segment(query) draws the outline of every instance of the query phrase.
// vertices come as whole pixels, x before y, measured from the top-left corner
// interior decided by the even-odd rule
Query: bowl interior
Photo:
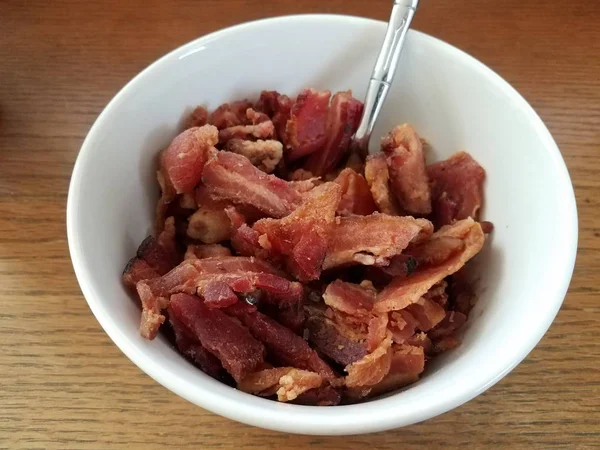
[[[210,379],[181,358],[162,337],[148,343],[138,335],[140,312],[119,281],[124,266],[151,228],[157,194],[154,157],[176,134],[184,117],[197,103],[213,108],[223,102],[246,97],[255,98],[262,89],[274,89],[290,95],[307,86],[334,91],[352,89],[356,97],[362,98],[386,25],[372,20],[337,16],[294,16],[246,24],[206,36],[169,54],[136,77],[112,101],[94,125],[81,150],[73,176],[68,205],[69,243],[78,280],[93,312],[116,344],[141,368],[163,385],[198,405],[240,421],[281,431],[320,434],[348,434],[382,430],[424,420],[465,402],[496,382],[529,352],[545,332],[561,304],[572,270],[577,238],[576,215],[572,187],[560,154],[547,130],[528,104],[505,82],[480,63],[451,46],[420,33],[410,31],[401,59],[398,73],[374,135],[373,145],[394,126],[408,121],[433,145],[429,161],[442,159],[461,149],[469,151],[487,171],[484,218],[493,222],[496,230],[471,269],[478,282],[479,300],[465,330],[462,346],[434,360],[422,380],[402,392],[361,405],[319,408],[279,404],[244,394]]]

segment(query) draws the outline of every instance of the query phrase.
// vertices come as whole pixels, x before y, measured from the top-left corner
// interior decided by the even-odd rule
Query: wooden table
[[[129,79],[155,59],[183,43],[214,30],[248,20],[284,14],[320,12],[360,15],[386,20],[390,7],[390,0],[211,0],[201,1],[111,0],[99,1],[56,0],[47,2],[0,1],[0,308],[0,448],[106,449],[111,448],[175,449],[218,448],[326,448],[330,449],[467,447],[476,448],[594,448],[600,444],[600,178],[600,1],[559,2],[551,0],[527,1],[423,0],[413,26],[462,48],[497,71],[525,96],[545,121],[561,149],[573,179],[579,208],[580,234],[578,259],[569,294],[551,329],[528,358],[496,386],[462,407],[422,424],[375,435],[327,438],[286,435],[238,424],[191,405],[154,382],[127,359],[108,338],[91,313],[76,282],[69,257],[65,229],[65,208],[70,174],[82,140],[102,108]]]

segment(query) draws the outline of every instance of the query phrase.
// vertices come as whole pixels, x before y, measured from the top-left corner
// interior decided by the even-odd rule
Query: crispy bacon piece
[[[281,159],[283,154],[283,147],[280,141],[272,140],[261,140],[253,141],[238,139],[230,139],[225,146],[225,150],[247,157],[251,163],[261,170],[267,173],[273,172]]]
[[[388,318],[388,314],[382,314],[376,315],[370,317],[368,324],[367,345],[367,349],[370,351],[374,351],[386,337],[387,331]]]
[[[272,175],[268,175],[255,167],[246,157],[228,152],[219,152],[219,154],[205,165],[202,179],[212,198],[216,200],[226,200],[235,204],[252,206],[270,216],[279,218],[290,214],[302,201],[301,195],[287,182]]]
[[[430,338],[426,333],[422,332],[418,332],[406,340],[406,344],[411,346],[418,347],[422,348],[425,354],[430,354],[433,348],[433,344]]]
[[[294,400],[301,394],[309,390],[320,387],[323,381],[321,376],[316,373],[304,370],[299,370],[292,367],[282,367],[267,369],[252,373],[245,377],[238,385],[238,389],[246,392],[260,395],[266,393],[276,392],[279,401],[285,402]]]
[[[200,342],[192,330],[187,329],[174,315],[170,315],[169,321],[174,332],[175,336],[176,345],[180,352],[189,359],[205,373],[214,378],[219,378],[223,369],[222,365],[218,358],[208,351]]]
[[[391,347],[392,341],[390,337],[386,337],[376,349],[359,360],[345,367],[345,370],[348,374],[345,379],[345,384],[350,388],[355,388],[361,386],[371,386],[380,382],[388,373],[390,369],[392,357],[392,351]]]
[[[225,314],[221,310],[208,308],[199,298],[185,294],[176,294],[171,296],[169,315],[173,316],[195,335],[205,348],[217,357],[225,368],[238,383],[247,375],[255,370],[257,366],[264,361],[265,349],[261,343],[252,337],[248,330]]]
[[[208,112],[206,108],[202,106],[197,106],[190,114],[187,118],[185,124],[185,129],[204,126],[208,123]]]
[[[188,245],[184,258],[185,260],[192,259],[201,259],[213,257],[231,256],[232,254],[230,249],[222,245],[218,244],[204,244],[200,245]]]
[[[128,262],[123,272],[122,279],[125,285],[130,288],[135,289],[136,284],[140,281],[155,278],[161,275],[153,269],[145,260],[135,257]]]
[[[325,385],[317,388],[311,389],[298,396],[293,403],[297,404],[315,406],[333,406],[338,405],[341,401],[341,396],[338,390],[329,385]]]
[[[438,354],[454,348],[458,346],[460,342],[457,337],[451,336],[446,336],[434,342],[432,352],[434,354]]]
[[[406,310],[417,320],[419,324],[418,328],[422,331],[428,331],[434,327],[444,319],[446,313],[443,307],[436,302],[425,297],[421,297],[415,302],[406,307]]]
[[[277,321],[297,334],[302,334],[304,328],[305,320],[304,302],[301,300],[288,306],[276,305],[276,308],[269,308],[271,309],[266,313],[277,320]]]
[[[470,219],[465,219],[446,229],[442,229],[432,236],[432,240],[438,237],[461,233],[465,245],[463,250],[457,253],[441,264],[427,267],[419,270],[410,277],[397,278],[384,288],[377,298],[374,309],[380,312],[403,309],[415,302],[421,297],[434,285],[461,268],[464,264],[481,250],[485,237],[479,224]]]
[[[485,178],[485,171],[468,153],[460,152],[443,161],[427,166],[427,171],[430,181],[433,201],[434,221],[437,227],[450,224],[457,220],[465,219],[469,217],[477,218],[483,200],[483,185]]]
[[[204,298],[204,303],[211,308],[224,308],[237,303],[238,297],[229,286],[229,285],[221,281],[211,281],[204,285],[200,293]]]
[[[163,275],[173,268],[177,263],[179,258],[175,248],[175,227],[174,220],[171,216],[165,223],[165,229],[159,235],[158,240],[149,235],[140,245],[137,251],[137,258],[143,260],[155,271],[160,275]]]
[[[363,103],[352,97],[351,91],[339,92],[334,95],[332,101],[327,117],[326,128],[327,139],[322,151],[313,153],[308,159],[306,168],[317,176],[321,176],[335,168],[340,161],[346,156],[351,140],[357,129],[363,109]]]
[[[275,257],[284,256],[288,271],[301,281],[317,280],[321,272],[321,266],[326,253],[329,239],[335,219],[335,212],[341,197],[341,189],[336,183],[327,183],[313,189],[303,204],[288,216],[280,220],[270,219],[262,219],[254,224],[253,229],[260,234],[259,241],[260,245]]]
[[[418,321],[406,309],[398,311],[393,311],[389,313],[388,330],[391,332],[393,341],[398,344],[401,344],[405,342],[414,335],[416,330],[419,325]]]
[[[449,297],[454,310],[468,316],[477,299],[473,288],[465,275],[464,270],[460,270],[453,275],[449,287]]]
[[[212,208],[204,206],[198,209],[188,220],[187,235],[192,238],[200,241],[206,244],[215,244],[227,240],[231,235],[231,223],[223,208]]]
[[[396,199],[390,190],[389,181],[389,169],[387,165],[385,153],[378,153],[367,157],[365,165],[365,177],[370,189],[373,198],[380,212],[391,215],[403,215]]]
[[[249,125],[238,125],[220,130],[218,136],[218,142],[221,144],[225,144],[232,139],[272,139],[274,135],[275,130],[273,122],[269,120],[267,121]]]
[[[247,100],[243,100],[230,103],[225,103],[219,106],[209,117],[208,122],[218,128],[219,130],[235,126],[238,126],[246,123],[247,118],[246,113],[247,109],[252,107],[252,103]]]
[[[239,303],[227,309],[226,312],[240,319],[248,328],[254,337],[265,344],[271,359],[283,365],[289,365],[299,369],[308,370],[318,373],[326,380],[331,382],[337,378],[333,371],[301,337],[269,317],[257,311],[252,307],[246,307]]]
[[[401,207],[407,212],[413,214],[426,215],[432,212],[430,186],[425,164],[425,159],[421,140],[412,126],[405,124],[394,128],[382,141],[382,150],[386,155],[389,168],[391,187]]]
[[[288,149],[286,156],[289,161],[293,161],[312,153],[322,149],[327,140],[326,125],[329,108],[329,102],[331,94],[328,90],[320,92],[310,88],[302,91],[298,96],[291,109],[290,116],[286,128],[286,142]]]
[[[287,123],[290,118],[291,109],[293,104],[292,100],[287,95],[281,95],[275,91],[262,91],[258,102],[256,106],[257,110],[265,113],[270,117],[275,127],[277,137],[281,142],[285,143],[287,139],[286,132]]]
[[[436,236],[407,250],[407,253],[415,259],[418,266],[431,265],[437,265],[447,260],[452,256],[464,250],[465,246],[464,240],[458,237],[448,236]]]
[[[218,133],[216,127],[209,125],[192,128],[186,130],[176,137],[165,151],[161,154],[160,163],[161,172],[164,178],[164,183],[168,186],[172,186],[176,193],[191,192],[200,181],[205,163],[207,162],[211,154],[215,151],[214,146],[218,141]]]
[[[433,329],[429,332],[429,337],[434,340],[439,340],[444,337],[451,336],[466,323],[467,319],[466,315],[460,312],[456,311],[447,311],[445,314],[444,319]]]
[[[415,219],[411,217],[398,217],[375,213],[368,216],[359,216],[343,217],[336,219],[336,225],[332,234],[327,255],[323,264],[323,270],[350,264],[377,265],[388,265],[391,257],[401,253],[411,241],[419,238],[421,234],[430,235],[432,231],[431,223],[423,219]]]
[[[375,298],[375,293],[374,291],[355,284],[346,282],[339,280],[335,280],[327,286],[323,296],[325,304],[339,311],[350,315],[359,316],[367,316],[372,309]]]
[[[392,348],[393,353],[391,359],[390,369],[387,375],[378,383],[371,388],[368,396],[372,397],[392,391],[415,382],[419,379],[419,375],[423,372],[425,360],[423,348],[417,346],[403,345],[394,345]]]
[[[351,169],[347,168],[342,170],[334,181],[342,188],[342,196],[339,204],[337,210],[338,215],[346,216],[354,214],[361,215],[367,215],[371,214],[377,210],[377,206],[374,201],[370,191],[369,186],[363,176]]]

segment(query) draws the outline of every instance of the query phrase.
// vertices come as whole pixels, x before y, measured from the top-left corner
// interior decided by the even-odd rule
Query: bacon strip
[[[460,152],[443,161],[427,166],[427,172],[430,178],[433,201],[434,221],[437,227],[453,223],[457,220],[465,219],[469,217],[477,218],[483,199],[483,184],[485,180],[485,171],[468,153]]]
[[[373,198],[369,186],[363,176],[348,168],[342,170],[334,181],[342,188],[342,196],[337,209],[337,214],[344,216],[355,214],[360,215],[368,215],[378,210]]]
[[[406,124],[395,127],[382,142],[382,150],[387,157],[390,174],[391,187],[402,208],[407,212],[413,214],[425,215],[431,213],[431,195],[421,140],[412,126]]]
[[[262,219],[254,224],[253,229],[260,234],[259,241],[260,245],[276,258],[283,256],[285,260],[288,271],[301,281],[308,281],[318,279],[321,272],[321,266],[326,254],[328,242],[335,218],[335,212],[341,197],[341,189],[336,183],[327,183],[312,189],[303,204],[288,216],[278,220],[272,219]]]
[[[362,114],[363,107],[363,103],[352,97],[351,91],[339,92],[334,95],[327,118],[326,128],[327,140],[322,151],[316,152],[311,155],[308,160],[305,168],[317,176],[323,175],[329,172],[337,166],[346,155],[351,141],[351,137],[355,134]]]
[[[128,262],[123,272],[122,279],[125,285],[130,288],[134,289],[139,281],[155,278],[161,275],[153,269],[145,260],[135,257]]]
[[[359,316],[365,316],[371,311],[375,300],[375,292],[355,284],[346,282],[339,280],[335,280],[327,286],[323,296],[325,304],[341,312],[352,315]]]
[[[398,217],[375,213],[369,216],[355,216],[338,218],[329,244],[329,248],[322,269],[327,269],[349,264],[378,265],[388,265],[391,257],[400,253],[407,247],[410,242],[424,234],[432,234],[432,224],[425,219],[415,219],[411,217]]]
[[[395,344],[392,348],[393,353],[391,359],[390,369],[387,375],[378,383],[372,387],[368,396],[372,397],[392,391],[417,381],[424,368],[425,360],[423,348],[414,346],[404,345],[396,346]]]
[[[321,386],[323,380],[319,374],[308,371],[295,369],[294,367],[282,367],[262,370],[248,375],[238,384],[238,389],[250,393],[256,394],[276,392],[279,401],[285,402],[295,400],[298,396],[307,391]]]
[[[287,182],[272,175],[268,175],[256,168],[246,157],[228,152],[219,152],[217,156],[206,164],[202,177],[204,183],[212,198],[216,200],[226,200],[236,204],[252,206],[268,215],[279,218],[290,214],[302,201],[301,195]]]
[[[293,161],[321,149],[325,144],[327,140],[326,129],[326,123],[331,93],[327,91],[320,92],[310,88],[302,91],[298,96],[291,109],[290,117],[287,123],[286,130],[288,150],[286,156],[289,161]]]
[[[191,192],[200,181],[205,163],[207,162],[211,154],[217,150],[213,147],[218,143],[218,131],[214,126],[208,125],[200,127],[187,129],[175,138],[166,150],[161,154],[160,161],[160,168],[164,181],[167,186],[172,186],[176,193]]]
[[[465,245],[464,249],[441,264],[425,268],[408,277],[397,278],[384,288],[377,298],[374,309],[380,312],[403,309],[415,302],[421,297],[434,285],[461,268],[469,260],[481,250],[485,237],[479,224],[470,219],[465,219],[464,221],[458,222],[450,228],[438,231],[433,237],[447,236],[460,232],[466,232],[462,237]]]
[[[208,122],[220,130],[231,127],[245,124],[247,118],[246,113],[247,109],[252,107],[252,105],[248,100],[234,101],[231,104],[225,103],[219,106],[209,117]]]
[[[264,361],[265,347],[251,335],[245,328],[218,309],[208,308],[199,298],[185,294],[176,294],[171,296],[169,315],[174,317],[188,329],[192,331],[205,348],[217,357],[236,381],[240,382],[245,376],[253,371],[258,365]]]
[[[218,142],[221,144],[225,144],[234,139],[269,139],[273,138],[275,130],[274,125],[269,119],[267,121],[249,125],[238,125],[220,130],[218,134]]]
[[[365,177],[370,189],[373,198],[380,212],[391,215],[403,215],[396,199],[390,191],[389,182],[389,171],[386,160],[386,155],[382,153],[378,153],[373,155],[369,155],[366,160],[365,167]]]
[[[280,141],[272,140],[261,140],[253,141],[238,139],[230,139],[225,146],[225,150],[247,157],[251,163],[261,170],[267,173],[273,172],[281,159],[283,154],[283,146]]]
[[[391,347],[392,341],[389,336],[372,352],[359,360],[345,367],[345,370],[348,374],[345,379],[345,383],[349,388],[353,388],[361,386],[371,386],[380,382],[388,373],[390,369],[392,358],[392,351]]]

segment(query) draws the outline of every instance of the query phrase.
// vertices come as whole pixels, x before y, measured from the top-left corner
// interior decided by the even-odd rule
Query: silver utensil
[[[405,38],[411,22],[420,0],[395,0],[385,37],[371,76],[365,97],[363,114],[358,128],[354,138],[354,147],[361,155],[366,156],[369,152],[369,141],[376,121],[379,115],[394,77]]]

